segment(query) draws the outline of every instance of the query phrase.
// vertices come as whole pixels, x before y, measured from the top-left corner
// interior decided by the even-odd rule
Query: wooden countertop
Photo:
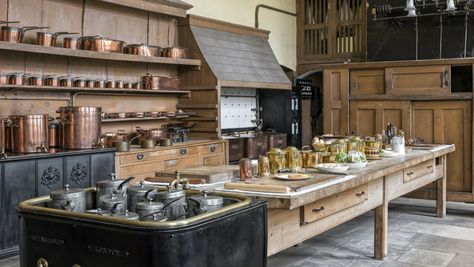
[[[160,151],[179,148],[184,148],[192,146],[202,145],[213,144],[217,142],[224,141],[221,139],[204,139],[200,140],[191,140],[189,141],[176,143],[171,146],[156,146],[155,148],[149,149],[143,149],[138,146],[132,146],[130,150],[131,151],[123,152],[116,152],[117,157],[118,156],[127,155],[146,152],[155,151]]]
[[[383,158],[383,159],[369,162],[368,166],[362,169],[349,171],[347,176],[341,175],[331,175],[316,173],[316,177],[309,180],[288,182],[278,180],[271,178],[265,178],[257,180],[258,183],[278,185],[287,185],[292,190],[288,193],[265,193],[236,190],[216,189],[218,191],[225,191],[230,192],[234,191],[239,194],[254,196],[268,200],[268,208],[293,209],[337,193],[342,192],[395,172],[405,169],[431,159],[453,152],[455,149],[455,145],[433,145],[426,147],[418,147],[414,148],[404,156],[393,158]]]

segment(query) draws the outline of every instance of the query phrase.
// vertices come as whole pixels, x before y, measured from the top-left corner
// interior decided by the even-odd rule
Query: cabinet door
[[[349,103],[348,99],[349,89],[349,71],[346,69],[341,69],[337,70],[324,70],[324,85],[323,108],[324,133],[347,133],[349,129],[348,121],[349,117]]]
[[[389,122],[400,129],[405,130],[406,136],[409,136],[410,128],[410,101],[351,101],[350,106],[350,128],[351,132],[361,136],[373,135],[382,131]]]
[[[385,94],[385,73],[384,69],[366,69],[364,70],[354,70],[350,71],[350,95],[368,95]]]
[[[450,66],[446,65],[441,65],[439,66],[430,66],[408,67],[387,68],[386,71],[387,88],[387,93],[393,95],[415,95],[438,94],[450,94]]]
[[[470,101],[428,101],[424,102],[412,102],[412,136],[424,139],[425,143],[448,144],[455,144],[456,149],[455,152],[448,154],[447,171],[447,187],[448,191],[461,192],[472,192],[472,155],[472,147],[471,143],[472,135],[472,120],[471,105]]]

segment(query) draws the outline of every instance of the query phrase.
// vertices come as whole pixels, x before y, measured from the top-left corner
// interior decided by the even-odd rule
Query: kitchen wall
[[[259,4],[264,4],[291,12],[295,12],[295,0],[235,0],[231,1],[227,0],[184,0],[188,3],[194,6],[188,13],[252,27],[255,27],[255,7]],[[296,71],[296,18],[285,14],[262,8],[259,12],[259,28],[271,31],[270,38],[270,44],[280,64],[292,69]]]

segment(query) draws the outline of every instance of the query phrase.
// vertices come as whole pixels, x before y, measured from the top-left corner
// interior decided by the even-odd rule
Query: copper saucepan
[[[162,52],[162,56],[164,57],[177,58],[188,58],[188,53],[189,53],[187,48],[175,47],[169,47],[167,48],[163,48]]]
[[[20,27],[2,26],[0,29],[0,41],[15,43],[20,43],[23,41],[24,33],[27,31],[41,29],[46,29],[50,27],[46,27],[30,26]]]
[[[159,57],[161,54],[161,48],[160,46],[156,46],[144,44],[131,44],[124,47],[124,53],[129,54],[145,56],[152,56]]]
[[[57,37],[61,35],[77,34],[79,33],[61,32],[52,33],[50,32],[37,32],[36,35],[36,44],[42,46],[50,47],[54,47],[56,45]]]
[[[105,37],[97,36],[93,36],[89,37],[84,37],[82,43],[82,49],[87,50],[102,52],[109,52],[122,53],[123,49],[124,41],[117,40],[111,39]]]

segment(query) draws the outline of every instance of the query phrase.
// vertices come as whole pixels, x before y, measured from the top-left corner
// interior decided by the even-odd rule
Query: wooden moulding
[[[186,17],[186,11],[194,6],[187,3],[177,0],[168,1],[166,0],[156,0],[152,1],[142,0],[94,0],[99,2],[103,2],[116,5],[128,7],[150,12],[163,14],[178,17]]]
[[[142,56],[119,53],[111,53],[82,50],[75,50],[57,47],[47,47],[29,44],[4,42],[0,41],[0,50],[4,50],[42,54],[54,55],[71,57],[95,59],[129,62],[138,62],[154,64],[184,65],[191,66],[195,66],[199,67],[201,64],[201,60],[191,59],[184,59],[160,57],[156,57]]]

